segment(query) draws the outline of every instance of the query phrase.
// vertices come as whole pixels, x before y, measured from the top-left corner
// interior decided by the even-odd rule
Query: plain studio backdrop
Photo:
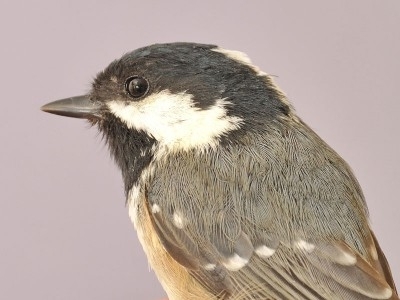
[[[370,211],[372,226],[391,265],[395,280],[400,286],[400,222],[399,218],[400,152],[399,118],[400,100],[400,1],[345,0],[337,1],[109,1],[2,1],[0,5],[1,60],[0,159],[0,299],[140,299],[157,300],[165,295],[148,264],[129,219],[124,197],[121,176],[98,133],[83,120],[64,118],[40,112],[40,106],[50,101],[87,92],[94,76],[114,59],[133,49],[153,43],[187,41],[217,44],[225,48],[243,51],[264,71],[275,76],[276,83],[284,90],[302,118],[350,164],[362,186]]]

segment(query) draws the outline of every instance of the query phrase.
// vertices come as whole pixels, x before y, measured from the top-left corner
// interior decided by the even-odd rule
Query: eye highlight
[[[144,96],[148,92],[149,88],[149,83],[145,78],[138,76],[132,76],[127,79],[125,83],[125,89],[128,94],[133,98],[139,98]]]

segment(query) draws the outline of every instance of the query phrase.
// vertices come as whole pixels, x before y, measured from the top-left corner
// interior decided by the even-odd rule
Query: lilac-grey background
[[[0,5],[1,60],[0,159],[0,299],[159,299],[165,295],[147,264],[146,259],[128,218],[121,178],[98,134],[82,120],[63,118],[40,112],[39,107],[46,102],[87,92],[93,77],[113,59],[132,49],[157,42],[190,41],[219,44],[225,48],[245,51],[263,71],[279,76],[275,80],[287,94],[304,120],[350,163],[362,186],[371,212],[372,225],[389,260],[396,281],[400,285],[400,223],[399,219],[400,149],[399,125],[400,93],[400,1],[349,0],[331,1],[112,1],[2,1]]]

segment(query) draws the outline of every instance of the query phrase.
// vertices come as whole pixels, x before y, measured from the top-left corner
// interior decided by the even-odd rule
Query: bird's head
[[[117,161],[125,173],[132,169],[132,163],[138,166],[147,164],[150,157],[172,152],[214,148],[223,143],[230,143],[248,131],[259,131],[267,124],[291,114],[291,108],[283,94],[276,88],[271,78],[254,66],[245,54],[235,51],[224,50],[216,46],[190,43],[172,43],[170,44],[158,44],[138,49],[123,56],[113,62],[95,78],[91,92],[87,95],[69,98],[49,103],[42,107],[44,111],[65,116],[89,119],[93,124],[97,124],[100,130],[104,134]]]

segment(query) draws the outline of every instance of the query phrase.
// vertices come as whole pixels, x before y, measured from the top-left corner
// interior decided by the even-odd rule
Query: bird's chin
[[[98,126],[100,129],[102,122],[103,124],[104,118],[100,115],[98,116],[89,116],[86,118],[88,122],[90,125],[91,126]]]

